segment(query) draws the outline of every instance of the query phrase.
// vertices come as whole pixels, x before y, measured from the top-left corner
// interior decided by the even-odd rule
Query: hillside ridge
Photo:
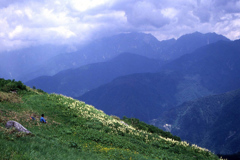
[[[50,159],[54,158],[61,159],[148,159],[197,159],[218,159],[218,157],[207,150],[199,147],[195,145],[191,145],[175,137],[169,138],[170,133],[160,131],[152,126],[146,124],[135,119],[126,118],[121,120],[114,116],[106,115],[103,111],[95,109],[94,107],[85,103],[62,95],[52,94],[48,94],[40,90],[32,89],[26,86],[19,81],[8,80],[0,79],[0,140],[0,159],[35,159],[40,157],[46,159]],[[17,121],[34,134],[28,135],[18,132],[13,129],[5,129],[4,125],[9,119]],[[44,113],[48,123],[44,124],[38,121],[42,113]],[[9,97],[8,100],[2,98],[6,93]],[[22,101],[12,101],[16,96]],[[34,121],[28,117],[33,116],[37,119]],[[132,122],[134,122],[135,127],[132,126]],[[150,128],[151,132],[148,131]]]

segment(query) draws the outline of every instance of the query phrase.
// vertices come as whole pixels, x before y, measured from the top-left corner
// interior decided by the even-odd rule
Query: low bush
[[[24,91],[22,90],[27,90],[26,84],[25,86],[21,81],[15,81],[14,79],[12,80],[5,80],[1,78],[0,81],[0,91],[8,92],[13,91],[20,91],[18,90]]]

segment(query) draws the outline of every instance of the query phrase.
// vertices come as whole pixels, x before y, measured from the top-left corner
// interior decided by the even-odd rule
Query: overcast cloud
[[[240,0],[176,0],[172,1],[160,0],[70,0],[0,0],[0,51],[4,51],[35,45],[51,43],[52,44],[68,44],[76,45],[85,43],[94,39],[124,32],[131,32],[135,31],[140,32],[151,33],[160,40],[172,38],[177,38],[183,34],[190,33],[197,31],[204,33],[211,32],[215,32],[223,35],[233,40],[240,38]]]

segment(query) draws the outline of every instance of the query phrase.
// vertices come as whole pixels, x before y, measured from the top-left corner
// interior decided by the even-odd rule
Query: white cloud
[[[13,31],[8,34],[10,35],[8,35],[10,39],[13,39],[21,33],[22,33],[23,29],[24,28],[20,25],[16,26],[16,27]]]
[[[161,27],[165,25],[169,22],[169,19],[165,17],[162,13],[161,8],[156,8],[153,4],[146,1],[139,1],[133,6],[131,10],[129,10],[126,12],[127,18],[129,23],[137,27],[140,26],[148,26]]]
[[[174,8],[165,8],[161,10],[161,13],[166,17],[171,19],[175,18],[178,13],[178,11]]]
[[[111,35],[122,32],[140,31],[153,34],[161,40],[163,39],[176,38],[184,34],[196,31],[205,32],[216,32],[224,35],[231,39],[237,39],[240,35],[238,30],[240,21],[240,0],[178,0],[174,1],[156,0],[92,0],[40,0],[36,1],[28,0],[0,0],[0,40],[1,50],[6,50],[34,45],[49,43],[60,44],[80,44],[98,38]]]
[[[75,37],[77,35],[70,30],[63,27],[56,27],[54,28],[50,28],[48,29],[50,33],[51,32],[55,32],[58,37],[59,35],[59,38],[62,38],[67,39],[71,37]]]
[[[74,0],[70,0],[70,2],[69,2],[72,8],[78,11],[83,12],[88,10],[91,9],[98,7],[102,5],[105,5],[111,2],[110,0],[77,0],[79,1]]]

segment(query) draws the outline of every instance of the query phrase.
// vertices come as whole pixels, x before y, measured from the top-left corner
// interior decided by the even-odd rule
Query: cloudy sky
[[[135,31],[140,32],[151,33],[160,40],[175,38],[187,33],[191,33],[197,31],[204,33],[211,32],[215,32],[223,35],[233,40],[240,38],[240,0],[0,0],[0,51],[16,49],[33,45],[48,44],[68,44],[76,45],[91,41],[91,40],[124,32],[131,32]]]

